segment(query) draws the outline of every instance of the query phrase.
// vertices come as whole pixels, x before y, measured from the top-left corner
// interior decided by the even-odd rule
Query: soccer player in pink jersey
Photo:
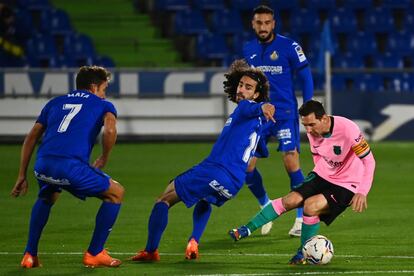
[[[290,260],[289,264],[301,264],[305,263],[302,251],[302,247],[305,241],[318,233],[321,220],[328,226],[350,205],[355,212],[363,212],[367,207],[367,195],[372,185],[375,167],[375,160],[368,144],[358,126],[350,120],[344,117],[327,115],[322,104],[318,101],[310,100],[303,104],[299,110],[301,121],[306,130],[309,141],[315,167],[308,175],[300,186],[283,197],[272,200],[272,204],[268,205],[258,213],[245,225],[229,231],[230,236],[236,241],[246,237],[263,225],[274,220],[286,212],[301,206],[304,208],[301,239],[301,244],[297,252]]]

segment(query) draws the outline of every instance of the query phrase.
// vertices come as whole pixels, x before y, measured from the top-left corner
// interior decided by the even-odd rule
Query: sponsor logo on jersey
[[[234,196],[227,190],[229,189],[225,189],[223,185],[220,185],[220,183],[218,181],[214,180],[209,183],[209,186],[215,190],[222,196],[228,199],[232,198]]]
[[[301,47],[301,46],[296,43],[291,44],[296,47],[294,48],[298,57],[299,61],[302,62],[306,61],[306,57]]]
[[[291,139],[292,135],[290,129],[282,129],[277,132],[277,137],[279,140],[284,139]]]
[[[274,50],[270,56],[270,59],[273,60],[273,61],[278,59],[279,57],[278,53],[275,51]]]
[[[229,126],[230,125],[232,121],[232,117],[229,117],[226,122],[225,125],[225,126]]]
[[[337,168],[342,166],[343,164],[344,163],[340,161],[336,161],[330,160],[325,157],[323,157],[326,162],[332,167]]]
[[[273,75],[276,74],[282,74],[283,72],[283,67],[281,66],[259,66],[255,68],[257,68],[261,70],[261,71],[265,73],[269,73]]]

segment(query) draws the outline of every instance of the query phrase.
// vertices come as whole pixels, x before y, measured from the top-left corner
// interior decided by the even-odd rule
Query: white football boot
[[[295,222],[294,222],[293,226],[288,233],[291,237],[300,237],[301,235],[301,230],[302,226],[303,218],[296,218]]]

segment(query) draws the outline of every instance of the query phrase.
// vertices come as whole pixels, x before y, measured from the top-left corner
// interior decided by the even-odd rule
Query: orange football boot
[[[87,267],[92,267],[90,268],[99,267],[119,267],[122,263],[119,259],[113,258],[109,255],[107,251],[105,249],[100,252],[100,253],[95,256],[94,256],[88,252],[85,252],[83,259],[83,264]]]
[[[197,259],[199,257],[198,244],[198,243],[193,237],[188,243],[185,254],[185,258],[189,260],[193,259]]]
[[[134,256],[129,259],[133,261],[148,262],[153,262],[161,260],[159,254],[158,249],[153,252],[148,252],[144,250],[142,250],[139,252]]]
[[[32,256],[29,252],[25,252],[24,256],[21,262],[21,267],[25,268],[29,268],[40,267],[42,266],[40,262],[39,261],[38,256]]]

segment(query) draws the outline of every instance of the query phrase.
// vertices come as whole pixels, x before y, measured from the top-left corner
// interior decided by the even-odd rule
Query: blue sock
[[[148,237],[146,246],[145,251],[150,252],[154,252],[158,248],[160,241],[162,235],[168,223],[168,213],[169,207],[166,203],[161,201],[155,204],[153,208],[149,219],[148,226]]]
[[[262,206],[266,205],[269,201],[269,199],[264,187],[263,184],[262,178],[259,171],[255,168],[252,172],[248,172],[246,175],[246,180],[245,180],[248,187],[253,194],[257,199],[258,200],[260,205]]]
[[[193,215],[193,230],[191,236],[189,240],[193,237],[198,243],[205,229],[211,213],[212,209],[211,205],[207,202],[203,200],[202,200],[198,202],[194,208]]]
[[[48,220],[51,208],[53,204],[48,203],[41,199],[37,199],[37,200],[33,206],[31,214],[29,233],[29,236],[25,252],[29,252],[33,256],[37,256],[38,250],[38,245],[39,241],[42,231]]]
[[[302,169],[296,170],[298,171],[288,173],[290,178],[290,186],[292,190],[304,181],[304,176],[301,170]],[[302,218],[303,214],[303,208],[297,208],[297,218]]]
[[[96,216],[96,220],[94,232],[88,250],[88,252],[94,256],[100,253],[104,249],[104,245],[110,233],[118,215],[121,205],[122,204],[107,202],[103,201],[101,206]]]

